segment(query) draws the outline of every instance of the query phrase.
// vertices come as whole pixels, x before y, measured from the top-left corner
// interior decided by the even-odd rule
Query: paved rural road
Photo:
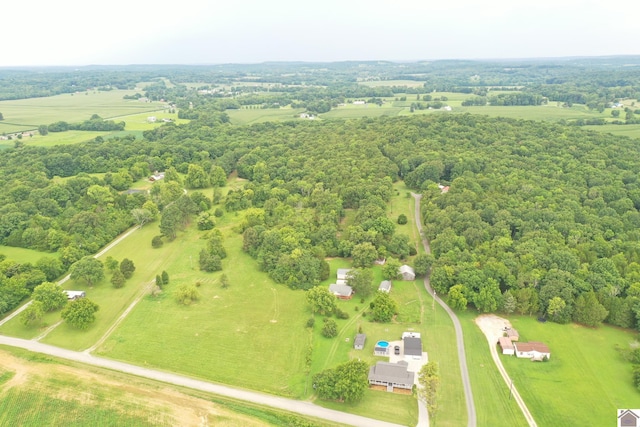
[[[475,427],[477,424],[476,414],[466,360],[465,350],[462,330],[460,322],[456,315],[445,302],[438,297],[433,290],[430,284],[428,273],[424,280],[424,285],[429,294],[443,307],[450,317],[454,325],[455,330],[460,368],[465,396],[468,420],[467,427]],[[422,231],[420,208],[420,203],[422,195],[411,192],[415,200],[415,219],[419,234],[420,234],[424,248],[427,253],[431,253],[428,240],[423,236]]]
[[[77,362],[147,378],[171,384],[216,394],[280,409],[326,420],[361,427],[402,427],[399,425],[320,407],[312,403],[268,395],[211,383],[171,373],[141,367],[80,352],[68,350],[34,341],[4,336],[0,335],[0,344],[22,348],[27,350]]]

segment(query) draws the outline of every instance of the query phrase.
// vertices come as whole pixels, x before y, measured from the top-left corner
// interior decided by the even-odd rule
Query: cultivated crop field
[[[623,360],[615,349],[616,345],[628,347],[630,342],[637,340],[637,334],[608,326],[592,329],[574,324],[564,325],[549,322],[541,323],[530,317],[510,317],[510,321],[520,334],[520,341],[541,341],[549,346],[551,353],[550,361],[546,363],[533,363],[526,359],[500,355],[503,363],[539,425],[611,425],[615,423],[616,409],[640,407],[640,393],[632,384],[631,364]]]
[[[300,113],[304,112],[304,109],[294,109],[287,107],[276,109],[271,108],[267,109],[258,108],[254,109],[247,109],[247,108],[228,110],[226,112],[230,119],[231,123],[242,125],[259,123],[271,121],[305,120],[298,117]]]
[[[57,121],[80,122],[89,119],[91,115],[97,114],[106,119],[132,114],[162,110],[164,104],[157,102],[140,102],[136,100],[125,100],[122,96],[135,94],[136,90],[113,90],[111,91],[89,91],[71,94],[64,94],[48,97],[6,101],[0,101],[0,110],[3,114],[4,120],[0,122],[0,134],[32,130],[43,124],[47,125]]]

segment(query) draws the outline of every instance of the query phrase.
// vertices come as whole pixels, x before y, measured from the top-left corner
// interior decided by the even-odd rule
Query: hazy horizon
[[[78,0],[61,0],[49,3],[38,0],[24,0],[4,5],[4,16],[12,18],[3,22],[4,41],[0,67],[165,64],[203,65],[224,64],[257,64],[265,62],[318,62],[373,61],[410,62],[449,59],[489,60],[528,59],[637,55],[640,51],[636,42],[636,3],[631,0],[621,0],[614,4],[600,0],[525,1],[495,0],[480,3],[472,0],[432,4],[426,1],[351,0],[347,1],[328,0],[318,5],[291,0],[219,2],[203,0],[187,0],[168,6],[150,2],[114,0],[95,11],[87,12],[86,3]]]

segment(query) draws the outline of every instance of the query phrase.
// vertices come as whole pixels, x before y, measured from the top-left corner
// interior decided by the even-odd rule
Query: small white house
[[[410,266],[405,264],[400,267],[398,271],[399,271],[399,273],[405,281],[411,281],[415,280],[415,273],[414,269]]]
[[[352,270],[353,269],[347,268],[343,268],[341,269],[337,269],[337,280],[342,280],[346,281],[349,277],[349,275]]]
[[[70,290],[66,290],[64,291],[67,295],[68,300],[75,300],[80,298],[84,298],[86,295],[85,291],[78,291]]]
[[[528,358],[532,360],[542,360],[545,356],[548,360],[550,357],[550,352],[549,348],[545,344],[538,342],[531,342],[527,343],[521,342],[513,342],[515,349],[515,353],[518,358]]]

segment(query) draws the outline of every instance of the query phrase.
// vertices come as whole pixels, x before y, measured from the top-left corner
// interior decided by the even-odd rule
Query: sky
[[[0,7],[2,43],[0,53],[0,66],[119,64],[193,64],[256,63],[268,61],[305,61],[314,62],[356,60],[410,61],[444,59],[477,59],[625,55],[639,54],[640,2],[633,0],[365,0],[182,0],[169,2],[141,0],[109,0],[101,2],[89,2],[77,0],[9,0]]]

